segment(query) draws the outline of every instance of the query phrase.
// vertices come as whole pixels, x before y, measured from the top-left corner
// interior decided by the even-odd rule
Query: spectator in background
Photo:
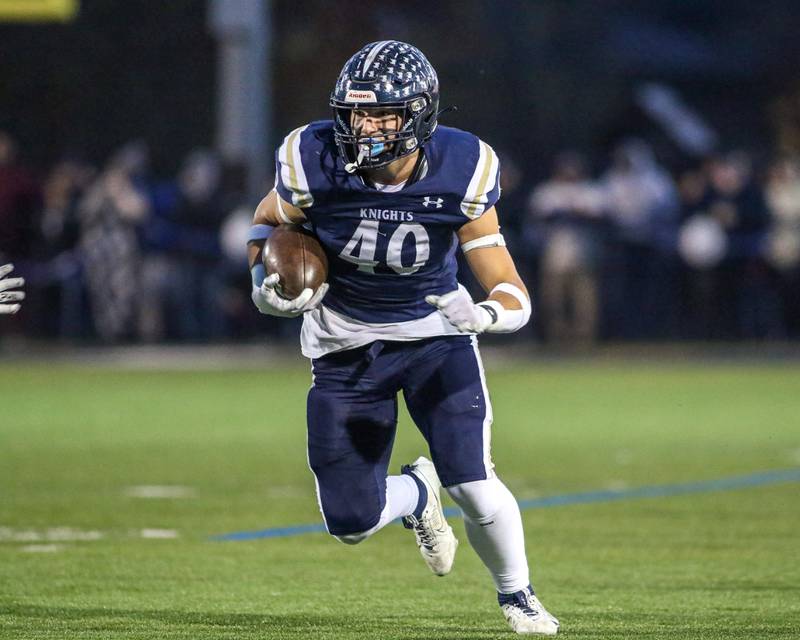
[[[66,158],[57,163],[48,174],[43,187],[43,202],[42,211],[39,221],[39,236],[41,243],[37,250],[47,256],[71,250],[77,245],[80,233],[80,222],[78,206],[83,196],[96,178],[96,170],[90,165],[77,158]]]
[[[681,225],[677,240],[677,250],[685,267],[680,273],[681,292],[680,297],[680,335],[694,339],[711,336],[717,310],[715,304],[716,293],[714,271],[727,253],[727,237],[720,224],[704,211],[709,190],[709,178],[705,167],[701,165],[687,169],[678,177],[678,188],[681,205]]]
[[[78,248],[81,227],[79,211],[79,204],[95,178],[96,172],[93,167],[77,158],[67,158],[54,165],[43,186],[43,205],[38,224],[38,237],[34,254],[37,259],[37,267],[33,269],[35,293],[32,303],[36,305],[40,321],[37,325],[37,332],[71,338],[79,337],[88,331],[83,314],[84,295],[82,261]]]
[[[501,149],[497,149],[497,153],[501,169],[500,176],[500,185],[504,201],[501,224],[506,241],[509,242],[509,235],[514,240],[520,236],[526,217],[526,203],[528,195],[521,168],[512,155]],[[513,246],[509,249],[513,251]]]
[[[717,318],[720,331],[716,337],[737,337],[752,338],[778,335],[782,333],[778,309],[777,295],[770,281],[763,256],[763,247],[770,220],[763,191],[754,179],[751,158],[745,152],[737,151],[712,157],[707,166],[709,187],[704,209],[707,213],[721,225],[727,237],[728,251],[716,274],[717,307],[721,312]]]
[[[789,336],[800,336],[800,255],[800,160],[794,156],[788,156],[776,160],[769,169],[766,185],[766,197],[771,216],[769,237],[766,250],[766,257],[777,277],[777,284],[782,306],[782,319]]]
[[[245,339],[253,336],[266,324],[270,324],[277,332],[280,328],[278,322],[269,323],[270,318],[262,315],[254,320],[250,307],[251,283],[242,280],[241,275],[243,266],[247,268],[246,241],[252,221],[252,207],[241,203],[227,214],[220,228],[220,242],[223,254],[223,260],[220,272],[223,278],[224,287],[221,307],[225,316],[226,338]],[[272,183],[264,191],[270,191]]]
[[[529,247],[539,238],[543,239],[539,260],[538,313],[542,330],[546,339],[553,342],[593,342],[599,335],[599,265],[601,246],[601,229],[604,213],[603,191],[588,177],[584,157],[574,152],[564,152],[556,158],[552,175],[548,180],[536,187],[529,199],[529,224],[527,228]]]
[[[227,162],[223,164],[221,189],[224,195],[226,213],[220,228],[220,243],[222,254],[221,272],[224,285],[222,307],[224,315],[225,338],[238,340],[251,338],[256,335],[261,335],[266,331],[273,335],[280,335],[289,329],[283,319],[267,317],[262,314],[252,314],[251,282],[241,277],[242,269],[248,267],[246,241],[252,222],[253,204],[247,196],[247,169],[239,163]],[[267,175],[264,179],[259,193],[267,193],[273,188],[275,181],[274,175]],[[298,337],[296,331],[292,338]]]
[[[149,151],[143,142],[132,142],[121,148],[113,157],[97,180],[91,187],[79,205],[80,229],[80,243],[95,329],[102,341],[113,342],[133,338],[139,291],[140,255],[138,233],[150,214],[151,205],[148,195],[147,173],[149,162]]]
[[[217,156],[208,150],[198,149],[188,155],[175,182],[161,185],[154,200],[155,205],[145,233],[147,253],[142,271],[143,288],[139,319],[140,336],[147,341],[157,341],[169,338],[184,340],[218,339],[224,336],[224,321],[222,255],[219,238],[221,226],[230,205],[225,200],[221,185],[221,165]]]
[[[18,149],[16,141],[9,132],[0,129],[0,263],[12,259],[18,262],[20,267],[30,258],[35,231],[35,215],[39,206],[39,186],[33,174],[18,161]]]
[[[668,256],[672,249],[679,210],[675,186],[669,174],[659,166],[651,149],[644,141],[634,139],[625,141],[615,149],[611,166],[602,179],[605,196],[605,205],[614,228],[614,248],[609,255],[609,327],[612,335],[627,338],[642,338],[662,334],[665,330],[664,324],[674,306],[675,290]]]

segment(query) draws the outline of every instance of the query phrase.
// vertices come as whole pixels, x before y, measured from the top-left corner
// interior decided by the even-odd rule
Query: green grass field
[[[440,579],[428,573],[408,532],[394,524],[358,547],[348,547],[321,533],[241,542],[210,541],[215,534],[319,522],[312,475],[306,467],[304,413],[309,374],[302,362],[271,369],[267,362],[262,371],[159,372],[16,364],[0,365],[0,638],[319,638],[458,639],[511,638],[494,599],[492,583],[466,541],[461,520],[452,521],[462,543],[452,575]],[[534,583],[546,606],[561,619],[564,638],[770,638],[800,638],[800,482],[784,483],[736,490],[527,510],[523,512]],[[493,453],[500,475],[520,500],[580,491],[699,481],[800,466],[800,365],[650,365],[620,362],[612,364],[553,363],[488,369],[495,414]],[[394,468],[423,452],[423,440],[403,413],[393,459]],[[144,498],[130,495],[131,486],[184,486],[184,497]],[[174,530],[174,538],[142,538],[143,529],[161,537]]]

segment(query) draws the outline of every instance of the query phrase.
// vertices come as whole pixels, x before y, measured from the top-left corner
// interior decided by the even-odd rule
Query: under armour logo
[[[427,195],[423,200],[422,204],[426,207],[432,206],[438,209],[442,208],[443,204],[443,199],[441,198],[432,199]]]

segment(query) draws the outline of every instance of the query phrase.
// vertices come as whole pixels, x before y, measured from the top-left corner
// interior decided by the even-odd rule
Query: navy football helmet
[[[334,118],[334,136],[348,172],[384,166],[399,158],[412,153],[429,139],[436,127],[439,99],[439,86],[437,74],[422,52],[414,46],[395,40],[388,40],[368,44],[350,58],[341,71],[330,100]],[[395,111],[401,118],[400,130],[383,132],[369,137],[360,136],[351,126],[353,110],[377,108]]]

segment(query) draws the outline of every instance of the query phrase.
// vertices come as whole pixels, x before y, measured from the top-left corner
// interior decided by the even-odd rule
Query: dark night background
[[[327,96],[343,61],[363,43],[388,37],[410,40],[426,52],[440,74],[443,105],[456,104],[460,111],[445,116],[448,123],[474,131],[522,161],[531,178],[541,177],[543,160],[565,145],[602,153],[621,130],[650,127],[632,105],[631,90],[640,81],[656,79],[670,84],[719,131],[726,144],[764,151],[780,144],[774,115],[779,99],[797,90],[800,14],[795,2],[732,3],[719,1],[580,2],[505,0],[494,2],[407,2],[392,6],[346,0],[334,3],[319,1],[294,2],[277,0],[273,6],[274,102],[273,138],[310,119],[327,116]],[[31,163],[45,165],[61,152],[81,153],[98,162],[124,141],[143,136],[152,145],[156,169],[173,171],[180,157],[193,146],[212,143],[214,126],[215,46],[207,28],[205,0],[107,2],[100,0],[83,0],[77,20],[68,24],[0,25],[0,122],[16,131]]]
[[[271,151],[292,128],[329,116],[328,95],[345,60],[366,43],[395,38],[417,44],[439,72],[442,107],[457,105],[440,122],[471,131],[493,146],[501,158],[501,224],[524,279],[530,284],[539,315],[519,336],[564,344],[605,340],[790,339],[800,337],[800,34],[800,10],[796,1],[730,2],[520,0],[380,3],[277,0],[225,5],[199,0],[83,0],[74,19],[65,23],[0,23],[0,262],[12,262],[29,283],[24,308],[7,326],[17,335],[110,342],[213,341],[272,334],[295,338],[298,325],[258,315],[252,308],[243,247],[255,203],[270,187]],[[220,108],[220,86],[249,106],[262,85],[224,67],[232,42],[216,43],[208,7],[262,7],[272,28],[266,42],[271,62],[238,67],[247,70],[263,66],[272,117],[237,118],[249,109]],[[220,143],[223,120],[250,149],[250,156],[237,155]],[[672,103],[669,118],[644,99],[652,89]],[[255,129],[267,119],[265,135]]]

